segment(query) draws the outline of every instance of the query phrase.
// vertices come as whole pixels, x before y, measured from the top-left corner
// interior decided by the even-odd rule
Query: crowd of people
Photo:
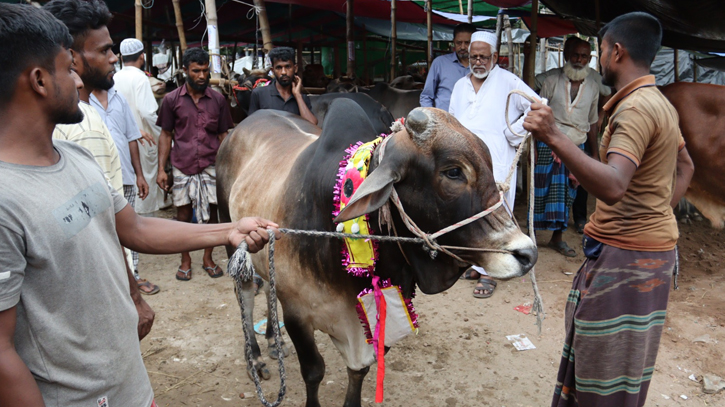
[[[218,224],[215,163],[218,148],[234,124],[225,97],[209,87],[209,54],[199,47],[186,50],[182,60],[186,83],[164,96],[160,109],[145,71],[145,46],[137,39],[126,39],[119,44],[123,67],[119,72],[108,25],[112,16],[102,0],[52,0],[41,9],[26,5],[0,4],[0,139],[0,293],[0,405],[124,406],[155,407],[153,391],[141,357],[139,341],[149,333],[155,314],[141,296],[158,293],[161,287],[141,277],[137,253],[182,253],[175,279],[185,281],[192,279],[191,250],[204,250],[202,268],[213,279],[224,274],[211,255],[214,246],[247,242],[252,253],[262,249],[275,222],[248,217],[231,224]],[[572,209],[577,230],[584,235],[585,261],[574,280],[566,308],[566,337],[552,406],[644,406],[665,315],[678,235],[672,207],[685,192],[694,169],[678,127],[677,113],[656,88],[648,69],[663,38],[660,23],[650,15],[634,12],[614,19],[600,31],[602,76],[589,67],[592,44],[573,36],[565,42],[565,66],[537,76],[537,93],[515,75],[497,66],[498,37],[466,23],[454,28],[454,52],[434,59],[419,103],[447,111],[488,145],[496,182],[504,183],[522,139],[517,135],[529,130],[536,140],[534,229],[551,232],[549,247],[570,258],[577,254],[563,239]],[[274,81],[253,91],[249,114],[260,109],[285,110],[318,125],[297,73],[294,50],[280,46],[269,53]],[[477,298],[491,297],[496,285],[483,268],[472,266],[462,277],[477,280],[473,295]],[[164,206],[168,193],[176,210],[176,222],[144,215]],[[506,125],[506,96],[515,89],[545,103],[516,98],[507,111],[514,133]],[[516,173],[504,194],[507,207],[513,208],[516,196]],[[597,198],[596,210],[586,223],[587,192]],[[609,118],[600,141],[598,137],[601,112]]]

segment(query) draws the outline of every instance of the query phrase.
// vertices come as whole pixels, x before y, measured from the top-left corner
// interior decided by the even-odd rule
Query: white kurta
[[[115,89],[125,97],[133,113],[135,119],[140,129],[152,135],[157,143],[161,129],[156,125],[158,104],[153,94],[149,80],[146,74],[138,68],[131,66],[123,66],[125,67],[114,75]],[[146,141],[144,146],[139,142],[140,159],[144,177],[149,185],[149,194],[145,200],[137,200],[135,209],[137,213],[151,213],[170,205],[170,200],[164,201],[164,191],[157,186],[156,181],[158,170],[158,146],[149,146]]]
[[[516,147],[521,143],[522,139],[512,134],[507,128],[505,118],[506,100],[510,91],[517,89],[538,98],[535,92],[528,87],[523,81],[513,74],[495,65],[477,93],[475,91],[469,74],[459,80],[454,86],[448,111],[465,127],[482,139],[489,149],[492,159],[495,182],[504,182],[508,174],[516,154]],[[528,111],[530,104],[526,99],[516,95],[511,97],[511,104],[509,108],[509,118],[515,131],[520,134],[525,133],[522,125],[525,115]],[[516,172],[514,172],[506,198],[509,206],[513,209],[516,187]]]

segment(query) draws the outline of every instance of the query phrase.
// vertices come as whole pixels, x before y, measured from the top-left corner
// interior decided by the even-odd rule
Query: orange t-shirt
[[[637,167],[622,200],[611,206],[597,199],[596,208],[585,228],[586,234],[605,244],[623,249],[641,251],[665,251],[674,249],[678,238],[678,228],[670,203],[674,192],[678,151],[682,149],[685,143],[680,131],[678,114],[675,109],[656,87],[654,76],[648,75],[634,81],[617,92],[603,108],[610,116],[609,124],[603,135],[599,152],[602,162],[607,164],[609,154],[619,154],[631,160]]]

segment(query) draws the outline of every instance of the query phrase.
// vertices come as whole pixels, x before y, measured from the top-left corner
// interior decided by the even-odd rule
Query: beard
[[[277,82],[282,86],[285,87],[287,87],[291,85],[293,81],[291,77],[287,76],[283,76],[279,77],[276,77]]]
[[[469,58],[469,52],[466,50],[459,50],[461,51],[456,51],[456,55],[459,61],[464,60]]]
[[[50,113],[51,122],[57,124],[74,124],[79,123],[84,119],[84,115],[79,106],[78,105],[79,101],[77,89],[74,97],[72,96],[63,98],[60,89],[56,87],[54,108]]]
[[[469,69],[472,75],[478,79],[483,79],[487,78],[488,74],[490,73],[490,71],[485,65],[483,66],[475,66],[469,63]],[[484,72],[478,74],[475,70],[476,68],[481,69],[479,68],[484,68]]]
[[[578,68],[573,65],[569,62],[566,62],[564,66],[563,65],[563,70],[566,76],[572,81],[576,82],[584,80],[589,74],[589,70],[587,66],[585,66],[582,68]]]
[[[98,69],[89,65],[87,59],[80,53],[83,66],[84,66],[81,78],[85,86],[91,89],[106,90],[106,91],[112,88],[114,84],[113,77],[108,78],[108,72],[105,73]]]
[[[188,76],[186,78],[186,83],[195,91],[200,92],[204,92],[208,86],[209,84],[209,77],[206,78],[204,83],[200,85],[198,84],[194,81]]]

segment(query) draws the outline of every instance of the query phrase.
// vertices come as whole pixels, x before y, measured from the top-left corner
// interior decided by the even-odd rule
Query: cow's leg
[[[256,339],[253,326],[254,293],[253,281],[242,282],[242,300],[244,303],[244,320],[243,328],[246,332],[246,337],[249,339],[252,352],[253,363],[253,367],[262,379],[267,380],[272,376],[261,356],[261,351]],[[252,373],[248,369],[248,374],[252,380]],[[237,291],[237,287],[235,283],[235,292]],[[247,357],[245,352],[244,358]]]
[[[320,407],[318,390],[325,373],[325,364],[323,359],[319,352],[314,339],[314,331],[311,325],[303,325],[298,318],[285,315],[284,321],[289,335],[296,349],[300,365],[301,373],[306,386],[307,398],[305,407]]]
[[[273,325],[268,322],[266,328],[265,337],[267,341],[268,347],[268,356],[273,359],[276,360],[280,357],[275,346],[273,331]],[[289,350],[286,345],[284,341],[284,337],[281,335],[280,341],[281,343],[282,356],[285,357],[289,356]],[[265,292],[268,296],[268,290],[269,284],[265,284]],[[268,310],[267,315],[269,321],[269,316],[271,311],[269,308],[269,301],[268,303]]]
[[[347,393],[345,398],[344,407],[361,407],[361,397],[362,385],[365,377],[369,371],[370,367],[366,367],[360,370],[353,370],[347,367],[348,377],[348,384]]]

